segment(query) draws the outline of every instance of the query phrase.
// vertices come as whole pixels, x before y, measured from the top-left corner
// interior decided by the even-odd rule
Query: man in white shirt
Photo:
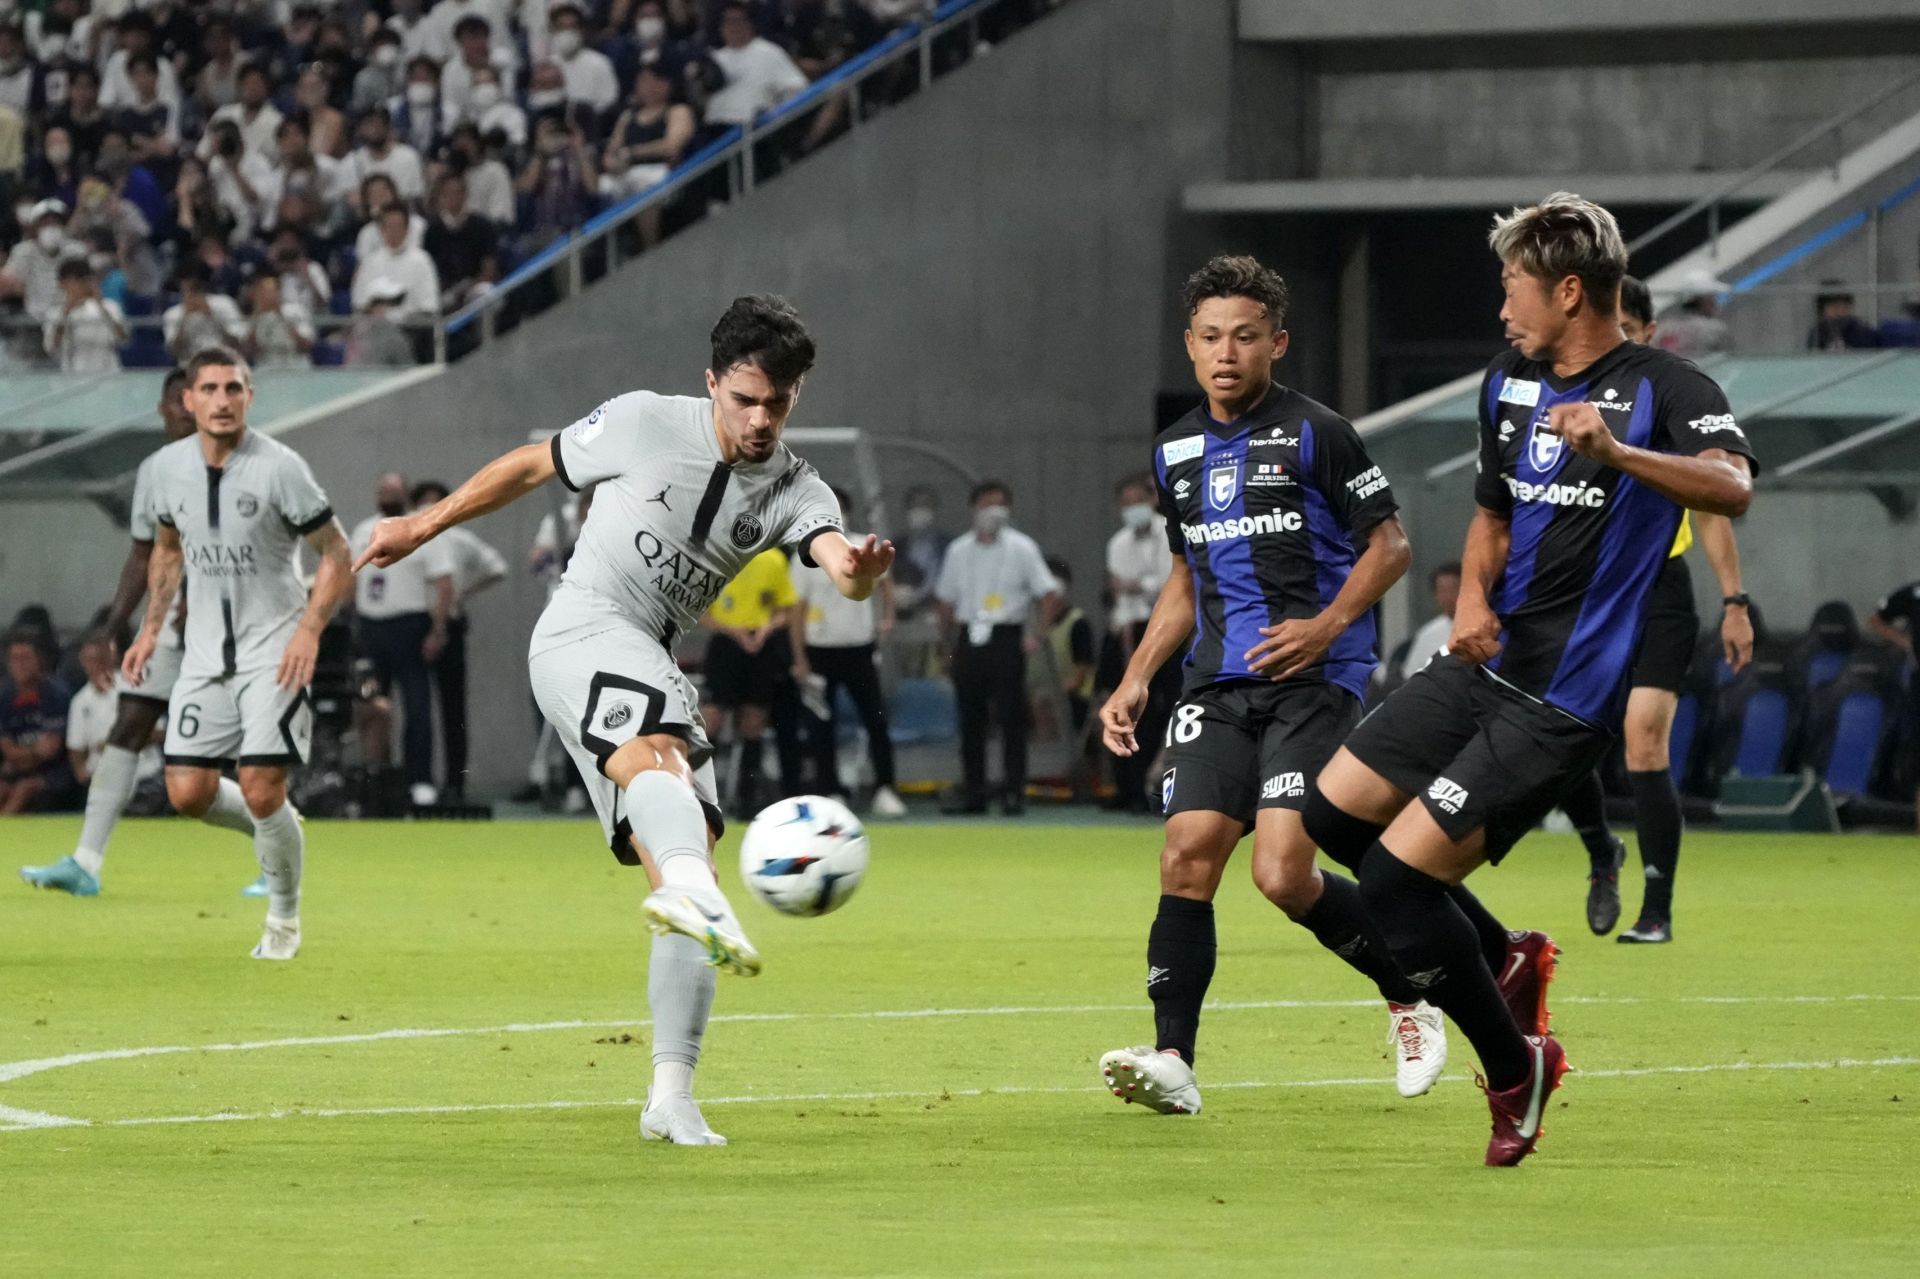
[[[1123,480],[1117,490],[1122,527],[1111,536],[1105,549],[1108,583],[1112,598],[1107,660],[1101,665],[1114,683],[1135,650],[1172,564],[1163,517],[1156,508],[1154,480],[1149,476],[1135,475]],[[1151,750],[1113,758],[1111,763],[1115,794],[1108,806],[1116,810],[1144,814],[1152,811],[1145,782],[1152,762]],[[1180,692],[1181,666],[1169,661],[1155,675],[1138,728],[1139,741],[1157,742]]]
[[[491,42],[491,32],[498,29],[482,17],[470,13],[459,19],[453,28],[453,52],[444,62],[440,77],[440,102],[447,118],[455,120],[467,117],[471,111],[470,98],[475,71],[483,67],[493,67],[505,96],[512,96],[517,66],[512,53]],[[443,0],[443,6],[453,0]]]
[[[154,29],[152,19],[142,11],[122,15],[118,29],[120,46],[108,59],[103,70],[99,100],[101,106],[110,112],[136,105],[136,95],[128,70],[128,61],[135,56],[144,53],[155,57],[157,97],[172,106],[178,107],[181,97],[178,78],[170,58],[162,57],[154,47]]]
[[[583,13],[574,0],[558,0],[549,11],[550,34],[548,46],[552,60],[560,66],[565,80],[569,103],[586,105],[598,116],[605,116],[613,107],[620,97],[619,83],[611,61],[602,53],[586,46]]]
[[[330,207],[346,196],[341,163],[330,156],[311,151],[309,130],[303,116],[296,115],[282,120],[276,132],[277,163],[255,187],[260,200],[259,225],[268,230],[278,227],[282,197],[302,190],[311,197],[322,220]]]
[[[57,316],[65,301],[58,274],[60,263],[70,257],[85,257],[85,248],[66,234],[67,205],[51,197],[33,206],[26,219],[25,236],[12,247],[0,272],[0,297],[19,297],[28,316],[44,324]]]
[[[1058,586],[1035,541],[1009,526],[1011,490],[999,481],[977,484],[971,495],[973,530],[956,539],[947,551],[934,592],[944,635],[951,637],[953,678],[960,719],[963,785],[949,812],[977,815],[986,811],[986,734],[990,716],[999,720],[1003,751],[1003,810],[1009,817],[1023,814],[1027,751],[1026,656],[1029,626],[1037,605],[1054,595]]]
[[[62,262],[57,271],[65,301],[61,312],[45,323],[44,340],[48,355],[54,359],[63,372],[94,374],[120,371],[119,347],[129,337],[124,315],[118,304],[102,297],[88,261],[76,257]]]
[[[1430,586],[1437,612],[1415,632],[1398,673],[1403,681],[1424,669],[1434,657],[1446,651],[1452,632],[1454,615],[1460,589],[1462,567],[1458,561],[1449,561],[1436,568],[1430,576]]]
[[[358,263],[352,285],[352,301],[356,311],[363,310],[370,304],[372,284],[377,280],[388,280],[405,288],[405,298],[391,315],[396,321],[437,315],[440,295],[438,273],[431,259],[421,247],[409,245],[410,214],[403,205],[394,203],[379,211],[381,243]]]
[[[209,292],[204,269],[194,264],[182,271],[179,281],[181,300],[162,314],[163,339],[177,361],[184,364],[204,349],[239,343],[245,338],[248,326],[235,300],[229,296]]]
[[[421,553],[391,566],[359,574],[355,580],[355,652],[370,664],[379,695],[356,703],[356,729],[363,756],[370,768],[384,768],[391,757],[392,689],[398,684],[403,714],[403,769],[413,805],[426,808],[437,802],[438,793],[432,784],[433,732],[430,665],[438,660],[446,647],[455,594],[452,564],[445,542],[433,541],[421,549]],[[349,539],[355,554],[367,549],[379,518],[404,516],[408,509],[408,487],[404,476],[390,472],[380,477],[376,487],[377,514],[362,520]]]
[[[710,56],[725,78],[725,84],[709,98],[705,113],[706,123],[721,125],[741,125],[805,89],[810,82],[790,56],[778,45],[756,34],[751,8],[746,3],[730,3],[725,6],[719,23],[723,46],[710,51]]]
[[[106,633],[95,633],[85,640],[78,656],[87,680],[69,702],[66,743],[74,779],[84,786],[91,786],[95,768],[110,739],[118,711],[118,694],[115,683],[117,668],[110,640]],[[135,782],[158,774],[161,765],[159,749],[150,742],[138,755]]]
[[[239,130],[247,154],[261,156],[270,162],[276,156],[276,141],[283,114],[270,102],[271,83],[266,69],[258,64],[249,64],[240,70],[238,80],[239,101],[220,108],[213,113],[210,122],[231,121]],[[202,137],[198,152],[203,160],[213,153],[214,135],[210,128]]]
[[[505,579],[508,564],[500,553],[464,526],[455,526],[440,535],[449,556],[454,594],[445,647],[432,668],[439,704],[445,762],[444,798],[454,801],[463,799],[468,756],[467,605],[474,596]],[[435,480],[416,483],[409,496],[413,510],[421,510],[448,496],[450,491],[444,483]]]
[[[390,115],[383,105],[370,111],[360,120],[358,132],[362,145],[347,156],[343,180],[352,193],[357,193],[368,176],[382,173],[391,180],[400,199],[411,202],[423,199],[425,191],[421,158],[416,149],[393,138]]]

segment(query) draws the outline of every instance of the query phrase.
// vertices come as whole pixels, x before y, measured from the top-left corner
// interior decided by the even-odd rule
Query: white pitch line
[[[346,1108],[305,1108],[68,1122],[67,1126],[128,1127],[245,1122],[307,1118],[405,1117],[513,1112],[643,1107],[644,1099],[629,1098],[614,1100],[571,1100]],[[939,1100],[1001,1096],[1078,1095],[1106,1091],[1102,1086],[1010,1086],[985,1088],[885,1090],[733,1096],[702,1098],[701,1105],[794,1104],[891,1100]],[[1867,1059],[1842,1058],[1822,1061],[1741,1062],[1572,1071],[1574,1081],[1715,1073],[1792,1072],[1920,1066],[1920,1056]],[[1384,1087],[1385,1077],[1348,1077],[1312,1080],[1242,1081],[1210,1084],[1208,1088],[1241,1090]],[[1468,1076],[1451,1074],[1444,1079],[1463,1083]],[[24,1131],[28,1128],[0,1126],[0,1131]]]
[[[191,1053],[239,1052],[278,1048],[320,1046],[502,1034],[546,1033],[563,1030],[644,1028],[651,1023],[643,1019],[620,1018],[601,1020],[576,1019],[455,1028],[404,1028],[333,1035],[315,1035],[197,1045],[161,1045],[98,1050],[0,1064],[0,1084],[57,1069],[102,1062]],[[1142,1013],[1151,1005],[1086,1004],[1062,1006],[1002,1006],[798,1013],[738,1013],[713,1016],[712,1023],[780,1023],[810,1021],[857,1021],[1077,1014]],[[1558,1005],[1625,1006],[1666,1003],[1737,1004],[1817,1004],[1920,1001],[1920,994],[1849,994],[1835,995],[1685,996],[1653,1001],[1639,997],[1571,996],[1555,1000]],[[1294,1000],[1226,1001],[1208,1005],[1208,1011],[1311,1010],[1376,1008],[1378,999],[1350,1000]],[[0,1131],[86,1125],[84,1119],[0,1106]]]

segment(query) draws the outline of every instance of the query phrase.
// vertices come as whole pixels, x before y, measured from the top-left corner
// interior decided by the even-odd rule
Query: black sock
[[[739,803],[745,808],[758,810],[760,795],[760,779],[764,744],[758,737],[739,743],[738,769],[736,783]]]
[[[1446,893],[1474,930],[1483,959],[1491,971],[1499,972],[1505,964],[1509,937],[1508,931],[1464,885],[1446,886]]]
[[[1304,828],[1315,844],[1335,862],[1357,873],[1365,855],[1384,830],[1384,826],[1356,817],[1337,807],[1314,786],[1309,789],[1302,815]]]
[[[1613,873],[1616,845],[1606,824],[1604,793],[1597,773],[1589,772],[1573,785],[1560,801],[1560,806],[1574,826],[1588,853],[1592,870],[1600,874]]]
[[[1446,884],[1397,860],[1384,846],[1376,845],[1364,863],[1361,884],[1364,903],[1409,981],[1454,1021],[1476,1049],[1490,1088],[1501,1092],[1523,1081],[1532,1065],[1527,1045],[1496,985],[1492,970],[1483,962],[1473,927],[1454,904]]]
[[[1384,998],[1398,1004],[1416,1003],[1421,996],[1399,971],[1378,930],[1365,911],[1356,882],[1322,870],[1323,890],[1321,896],[1299,921],[1326,948],[1375,983]]]
[[[1212,902],[1162,894],[1149,937],[1147,991],[1154,1005],[1157,1050],[1176,1050],[1189,1065],[1193,1064],[1201,1007],[1215,969],[1217,949]]]
[[[1662,920],[1671,920],[1673,886],[1684,823],[1680,800],[1668,769],[1628,773],[1635,801],[1638,840],[1645,874],[1644,896],[1641,917]]]

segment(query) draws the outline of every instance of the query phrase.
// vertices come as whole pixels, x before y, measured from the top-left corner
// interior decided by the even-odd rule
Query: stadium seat
[[[1700,717],[1699,700],[1692,692],[1681,694],[1678,700],[1669,738],[1670,772],[1676,789],[1684,790],[1690,774],[1690,766],[1695,745],[1699,737]]]
[[[957,738],[957,705],[951,684],[943,680],[917,678],[900,680],[889,713],[891,738],[899,746],[951,741]]]
[[[1837,707],[1832,736],[1822,775],[1830,790],[1839,796],[1863,795],[1869,791],[1887,720],[1887,707],[1884,699],[1872,691],[1861,689],[1845,695]]]
[[[1786,765],[1792,705],[1784,692],[1771,688],[1758,688],[1747,698],[1739,724],[1738,745],[1734,759],[1733,771],[1743,776],[1753,777],[1778,775]]]

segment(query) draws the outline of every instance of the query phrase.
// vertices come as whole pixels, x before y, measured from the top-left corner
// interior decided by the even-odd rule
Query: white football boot
[[[728,1140],[709,1128],[697,1104],[689,1094],[681,1093],[663,1095],[657,1101],[650,1089],[640,1121],[640,1132],[645,1141],[661,1140],[672,1144],[702,1146],[725,1146]]]
[[[876,789],[871,800],[870,816],[874,818],[893,820],[904,818],[908,815],[907,807],[897,793],[890,787],[883,786]]]
[[[1431,1089],[1445,1068],[1448,1047],[1444,1019],[1440,1011],[1424,999],[1412,1005],[1388,1003],[1390,1015],[1389,1042],[1396,1056],[1396,1086],[1400,1095],[1407,1098],[1421,1096]]]
[[[654,933],[677,932],[695,939],[708,949],[710,965],[736,975],[753,976],[761,972],[761,960],[757,950],[746,936],[725,897],[717,890],[697,890],[664,887],[653,892],[643,902],[643,911]]]
[[[1103,1082],[1115,1096],[1130,1104],[1138,1103],[1160,1114],[1198,1114],[1203,1104],[1194,1071],[1177,1053],[1157,1051],[1146,1045],[1110,1051],[1102,1057],[1100,1065]]]
[[[288,920],[269,915],[266,919],[265,926],[261,939],[251,951],[251,958],[281,961],[290,960],[298,954],[301,942],[300,924],[297,918]]]

